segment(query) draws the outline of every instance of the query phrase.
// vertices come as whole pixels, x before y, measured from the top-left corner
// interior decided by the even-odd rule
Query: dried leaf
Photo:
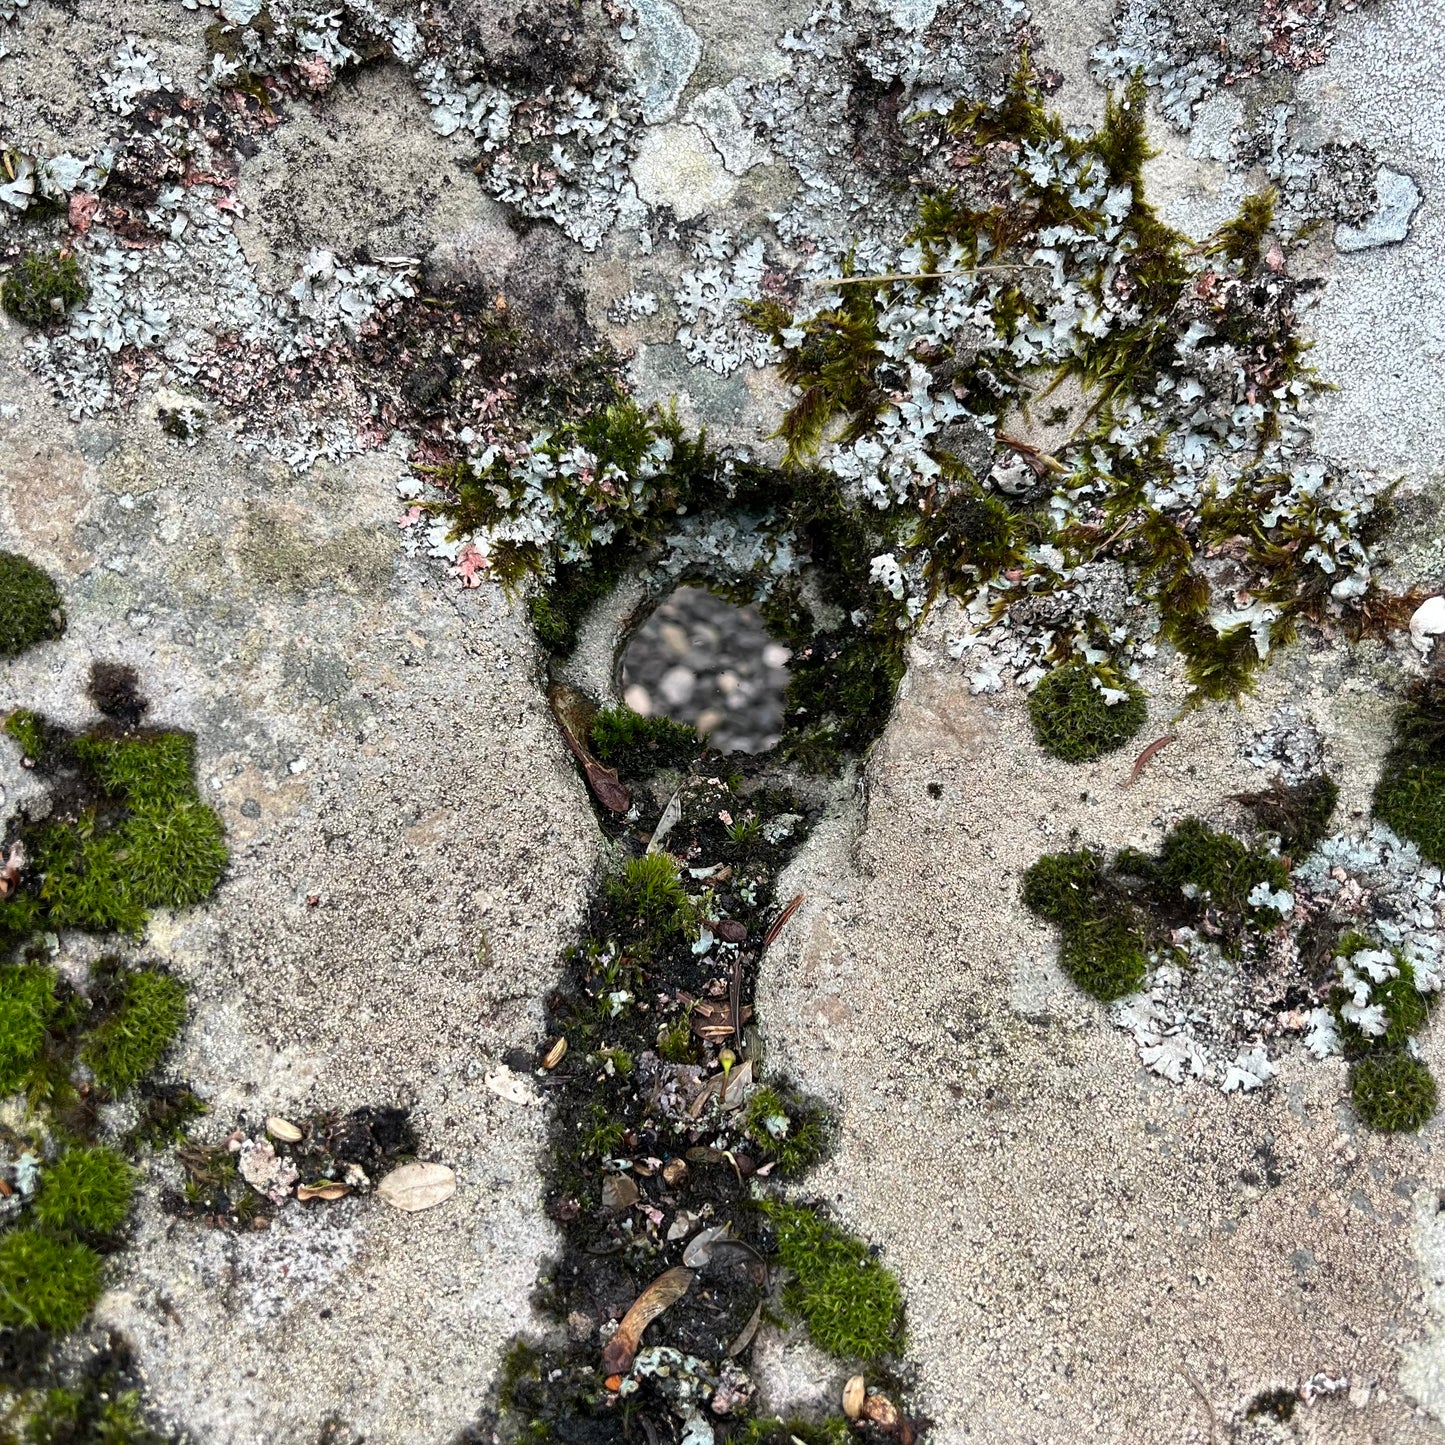
[[[646,851],[650,854],[658,851],[667,834],[681,821],[683,813],[679,792],[675,792],[664,809],[648,844]]]
[[[456,1193],[456,1176],[450,1168],[442,1164],[417,1162],[401,1166],[384,1177],[377,1187],[377,1193],[389,1206],[405,1212],[418,1212],[439,1205]]]
[[[763,947],[767,948],[775,941],[788,921],[804,900],[804,894],[800,893],[793,897],[785,907],[780,915],[768,929],[763,940]]]
[[[718,937],[725,942],[733,944],[740,944],[746,941],[748,935],[746,926],[740,921],[735,919],[725,919],[720,921],[715,925],[714,930]]]
[[[287,1143],[296,1143],[301,1141],[303,1137],[302,1129],[290,1121],[280,1116],[270,1116],[266,1121],[266,1129],[272,1138]]]
[[[683,1252],[683,1264],[690,1269],[701,1269],[711,1261],[714,1245],[733,1239],[733,1233],[730,1224],[724,1223],[699,1231],[688,1243]]]
[[[667,1187],[674,1189],[679,1187],[686,1182],[688,1172],[686,1162],[679,1158],[672,1158],[665,1163],[662,1169],[662,1178]]]
[[[549,692],[549,702],[565,742],[581,766],[588,785],[599,803],[610,812],[625,813],[631,808],[631,795],[620,783],[616,772],[605,767],[590,754],[583,741],[588,735],[591,723],[591,710],[584,697],[574,689],[557,684]]]
[[[728,1358],[734,1358],[748,1348],[757,1332],[761,1322],[763,1304],[759,1302],[749,1320],[742,1330],[728,1346],[726,1353]]]
[[[561,1036],[548,1048],[541,1061],[541,1068],[549,1071],[557,1067],[565,1056],[568,1049],[568,1042],[565,1036]]]
[[[616,1332],[604,1349],[601,1364],[604,1375],[619,1375],[629,1370],[648,1325],[688,1292],[695,1277],[694,1272],[682,1267],[674,1267],[663,1273],[639,1295],[620,1323]]]
[[[534,1105],[541,1102],[529,1078],[515,1072],[505,1065],[499,1065],[497,1069],[485,1075],[484,1081],[487,1088],[496,1095],[510,1102],[525,1105]]]
[[[621,1213],[636,1203],[640,1196],[640,1190],[635,1181],[627,1175],[609,1174],[603,1180],[601,1194],[603,1207],[614,1213]]]
[[[1133,785],[1152,759],[1169,744],[1176,740],[1176,735],[1168,734],[1153,741],[1143,749],[1136,759],[1127,782],[1123,786],[1128,787]]]
[[[296,1191],[296,1198],[303,1202],[312,1199],[320,1199],[330,1201],[342,1198],[350,1192],[346,1184],[334,1181],[329,1181],[319,1185],[299,1184]]]

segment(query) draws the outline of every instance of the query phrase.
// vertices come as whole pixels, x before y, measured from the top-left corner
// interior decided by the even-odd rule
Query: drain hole
[[[770,636],[754,606],[739,607],[704,589],[684,585],[668,596],[634,635],[623,656],[624,702],[641,716],[663,716],[693,725],[720,752],[762,753],[776,745],[781,732],[789,650]]]

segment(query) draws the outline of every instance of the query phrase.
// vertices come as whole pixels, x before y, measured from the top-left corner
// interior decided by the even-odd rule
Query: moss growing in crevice
[[[1091,761],[1121,747],[1140,732],[1148,715],[1144,694],[1135,684],[1080,660],[1056,668],[1041,680],[1030,697],[1029,710],[1036,738],[1046,751],[1067,762]]]
[[[803,1319],[815,1344],[843,1361],[869,1363],[898,1356],[903,1346],[903,1300],[897,1279],[879,1261],[864,1242],[842,1230],[817,1209],[768,1200],[761,1206],[776,1234],[779,1260],[791,1276],[784,1287],[783,1302]]]
[[[440,479],[447,495],[425,505],[450,519],[456,535],[484,550],[486,569],[506,588],[533,587],[530,607],[539,642],[555,660],[568,656],[584,618],[626,572],[641,572],[658,594],[712,566],[708,580],[736,602],[754,602],[770,632],[791,649],[781,746],[783,756],[812,772],[828,773],[868,746],[883,728],[904,670],[904,646],[918,616],[905,599],[878,592],[870,580],[875,560],[901,544],[905,520],[855,505],[834,476],[804,469],[777,470],[710,450],[704,436],[688,436],[671,410],[642,409],[615,392],[604,405],[540,429],[522,461],[496,457],[485,468],[462,463]],[[695,560],[687,551],[689,527],[709,524],[747,538],[730,561],[706,545]],[[614,718],[606,719],[597,743],[615,752],[618,766],[642,767]],[[679,741],[665,749],[684,762]]]
[[[544,1194],[563,1246],[535,1295],[545,1315],[567,1323],[569,1339],[515,1348],[479,1435],[512,1441],[680,1439],[679,1381],[707,1401],[725,1438],[771,1440],[776,1424],[745,1419],[749,1343],[766,1306],[771,1269],[795,1270],[792,1292],[800,1317],[827,1347],[869,1356],[886,1379],[902,1340],[902,1298],[896,1282],[863,1246],[811,1211],[778,1202],[771,1190],[801,1176],[829,1152],[835,1129],[824,1108],[766,1071],[753,1012],[757,972],[770,932],[787,925],[788,904],[775,896],[776,880],[837,789],[799,770],[802,754],[824,771],[836,771],[874,740],[890,710],[909,626],[905,612],[858,612],[856,588],[876,550],[878,535],[851,523],[832,482],[756,468],[732,468],[662,429],[678,511],[658,514],[672,527],[686,516],[769,518],[765,531],[807,555],[802,579],[712,579],[730,592],[763,583],[761,608],[774,635],[793,646],[790,728],[782,747],[767,756],[720,756],[691,730],[609,711],[590,717],[554,698],[565,726],[621,772],[632,806],[597,806],[615,855],[594,896],[583,939],[568,955],[563,983],[547,998],[547,1033],[535,1057],[551,1103]],[[685,1270],[691,1283],[629,1351],[604,1350],[608,1329],[668,1270]],[[643,569],[661,554],[633,541],[626,565]],[[669,827],[650,849],[666,807]],[[634,536],[649,536],[651,512]]]
[[[64,633],[65,619],[59,590],[47,573],[24,557],[8,551],[0,551],[0,659],[17,656],[37,644],[59,638]]]
[[[0,303],[15,318],[31,326],[42,326],[63,319],[68,311],[87,300],[90,293],[75,257],[69,253],[56,251],[48,253],[32,253],[22,257],[0,284]]]
[[[598,712],[589,734],[595,755],[627,777],[644,777],[659,769],[686,767],[700,755],[704,746],[695,728],[666,717],[643,717],[627,708],[609,708]]]
[[[1373,806],[1375,816],[1418,847],[1424,857],[1437,864],[1445,864],[1445,678],[1437,670],[1413,684],[1395,716],[1393,742],[1374,793]]]

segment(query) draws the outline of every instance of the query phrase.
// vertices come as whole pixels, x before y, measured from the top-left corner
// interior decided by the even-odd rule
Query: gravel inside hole
[[[754,606],[738,606],[703,588],[686,586],[676,589],[655,610],[626,647],[623,663],[624,703],[642,716],[662,716],[693,725],[720,752],[760,753],[776,746],[781,733],[790,651],[769,634]]]

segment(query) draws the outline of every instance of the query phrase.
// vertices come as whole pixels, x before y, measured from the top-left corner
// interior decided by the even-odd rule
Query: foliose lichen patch
[[[1251,673],[1304,623],[1356,633],[1399,626],[1412,599],[1393,598],[1376,579],[1385,479],[1348,473],[1313,452],[1308,406],[1319,385],[1304,363],[1295,307],[1307,288],[1288,276],[1289,236],[1276,233],[1269,194],[1257,196],[1206,246],[1196,247],[1158,221],[1144,198],[1140,167],[1148,153],[1139,81],[1112,99],[1100,130],[1072,133],[1044,109],[1033,75],[1022,69],[1000,105],[957,107],[946,117],[959,184],[918,198],[918,222],[904,246],[821,256],[805,268],[796,303],[761,300],[751,312],[782,350],[781,371],[800,393],[781,431],[795,460],[808,456],[880,511],[910,518],[906,545],[874,559],[874,581],[914,614],[945,594],[964,609],[951,648],[969,662],[975,691],[1036,684],[1051,666],[1077,658],[1133,679],[1163,641],[1178,649],[1197,698],[1229,697],[1248,686]],[[1057,406],[1056,439],[1048,446],[1024,436]]]
[[[1190,817],[1171,828],[1157,857],[1125,848],[1110,858],[1090,847],[1043,857],[1025,874],[1024,901],[1036,914],[1060,926],[1062,967],[1080,987],[1111,1005],[1110,1020],[1133,1035],[1144,1067],[1177,1084],[1195,1078],[1235,1093],[1258,1090],[1277,1073],[1279,1052],[1297,1040],[1316,1060],[1341,1055],[1350,1061],[1352,1094],[1364,1123],[1387,1132],[1419,1128],[1434,1110],[1435,1084],[1414,1042],[1445,980],[1445,940],[1437,909],[1444,896],[1440,869],[1382,823],[1367,832],[1328,832],[1336,791],[1327,776],[1243,795],[1261,830],[1249,844]]]

